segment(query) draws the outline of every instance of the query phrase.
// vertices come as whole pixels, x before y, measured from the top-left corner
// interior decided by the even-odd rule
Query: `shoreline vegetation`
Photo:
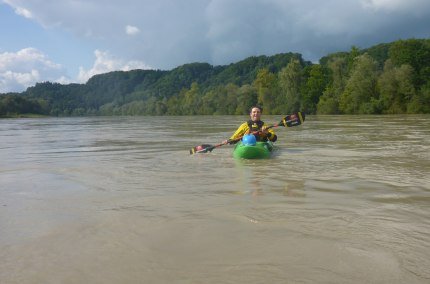
[[[215,66],[205,63],[192,63],[183,65],[169,71],[149,70],[116,71],[93,76],[84,84],[63,84],[47,82],[38,83],[21,93],[12,93],[0,94],[0,118],[13,117],[77,116],[116,115],[241,115],[247,113],[250,105],[259,104],[264,108],[264,113],[278,115],[300,110],[310,114],[409,114],[430,113],[430,39],[409,39],[380,44],[366,49],[360,49],[354,46],[347,52],[333,53],[321,58],[318,64],[305,61],[299,53],[284,53],[271,56],[254,56],[229,65]]]
[[[48,115],[47,115],[31,113],[22,113],[18,114],[14,113],[15,114],[8,114],[2,115],[1,114],[0,119],[15,118],[43,118],[52,117]]]

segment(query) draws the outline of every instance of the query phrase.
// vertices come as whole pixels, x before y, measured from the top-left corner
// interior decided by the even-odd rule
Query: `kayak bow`
[[[241,142],[237,143],[233,151],[233,157],[235,158],[252,159],[265,159],[270,158],[274,147],[272,142],[268,141],[266,142],[258,142],[254,145],[245,145]]]

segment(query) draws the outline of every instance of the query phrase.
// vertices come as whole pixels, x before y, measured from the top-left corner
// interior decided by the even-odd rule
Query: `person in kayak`
[[[262,111],[263,111],[262,107],[258,106],[253,106],[250,111],[250,120],[241,124],[231,137],[223,142],[225,144],[234,144],[238,142],[240,138],[247,134],[252,134],[256,137],[256,141],[267,141],[269,140],[273,142],[277,141],[277,136],[273,129],[269,128],[261,119]]]

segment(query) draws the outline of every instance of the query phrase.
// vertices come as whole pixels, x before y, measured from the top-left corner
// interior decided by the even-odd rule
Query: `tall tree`
[[[375,113],[379,110],[376,109],[378,96],[377,89],[377,62],[368,55],[366,54],[356,57],[351,75],[345,87],[345,90],[340,97],[339,104],[340,109],[343,113],[350,114],[364,114]]]
[[[339,99],[345,88],[348,76],[348,68],[347,61],[344,56],[332,58],[327,64],[330,79],[328,85],[319,99],[317,106],[317,114],[340,114],[339,105]]]
[[[383,72],[378,80],[378,86],[379,88],[381,105],[384,113],[405,113],[407,110],[407,106],[415,95],[416,91],[413,83],[414,77],[414,70],[410,65],[404,64],[399,67],[394,66],[394,65],[390,59],[385,63]]]
[[[352,71],[355,59],[357,57],[360,55],[360,51],[357,46],[352,46],[350,52],[348,54],[347,58],[347,62],[348,72],[350,72]]]
[[[183,113],[181,113],[180,96],[171,96],[167,101],[166,108],[167,106],[166,114],[169,115],[179,115]]]
[[[241,86],[238,91],[237,106],[235,113],[236,114],[241,115],[250,113],[249,112],[249,108],[254,105],[257,104],[258,99],[258,95],[256,89],[252,86],[247,84],[242,86]]]
[[[228,111],[229,109],[229,104],[227,91],[225,87],[226,86],[221,85],[214,88],[211,92],[213,93],[213,97],[215,102],[215,111],[213,114],[219,115],[230,114]]]
[[[322,96],[321,96],[317,105],[317,114],[339,114],[339,101],[335,91],[333,87],[329,85],[324,91]]]
[[[237,102],[238,98],[237,98],[239,90],[239,88],[237,85],[230,83],[225,86],[226,101],[226,113],[229,114],[234,114],[236,110],[237,106]]]
[[[275,98],[273,92],[276,82],[276,75],[270,72],[267,68],[262,68],[264,69],[259,70],[257,74],[256,78],[254,82],[254,86],[256,87],[258,95],[258,103],[262,105],[265,109],[265,113],[270,114],[275,106]]]
[[[410,113],[430,113],[430,81],[426,83],[428,84],[423,85],[410,102],[407,107],[407,112]]]
[[[317,110],[317,106],[319,99],[322,95],[326,87],[327,87],[328,81],[327,75],[322,65],[316,64],[310,67],[309,77],[307,79],[304,86],[302,94],[302,105],[301,109],[307,113],[315,114]]]
[[[279,72],[278,78],[279,82],[279,86],[281,93],[285,100],[281,104],[285,104],[283,107],[285,112],[292,112],[300,110],[301,98],[301,93],[300,95],[302,80],[302,67],[299,60],[293,58],[288,65]]]
[[[182,114],[187,115],[192,115],[197,114],[198,109],[200,109],[200,102],[199,87],[198,83],[194,82],[191,85],[190,89],[184,93],[184,96],[182,102]]]
[[[410,39],[407,40],[400,40],[393,43],[390,47],[389,52],[389,56],[395,66],[399,67],[402,65],[407,64],[411,66],[415,72],[414,77],[414,82],[420,86],[426,83],[429,79],[429,74],[428,69],[430,65],[430,40]]]

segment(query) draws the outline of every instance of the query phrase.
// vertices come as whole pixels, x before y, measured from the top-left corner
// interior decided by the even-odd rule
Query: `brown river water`
[[[0,283],[291,283],[430,283],[430,116],[308,116],[302,126],[290,128],[275,128],[278,135],[277,150],[271,160],[233,160],[231,145],[216,148],[212,153],[189,155],[189,149],[202,143],[217,144],[227,138],[247,116],[141,117],[113,117],[0,119]],[[264,120],[269,124],[278,122],[282,116],[265,116]]]

